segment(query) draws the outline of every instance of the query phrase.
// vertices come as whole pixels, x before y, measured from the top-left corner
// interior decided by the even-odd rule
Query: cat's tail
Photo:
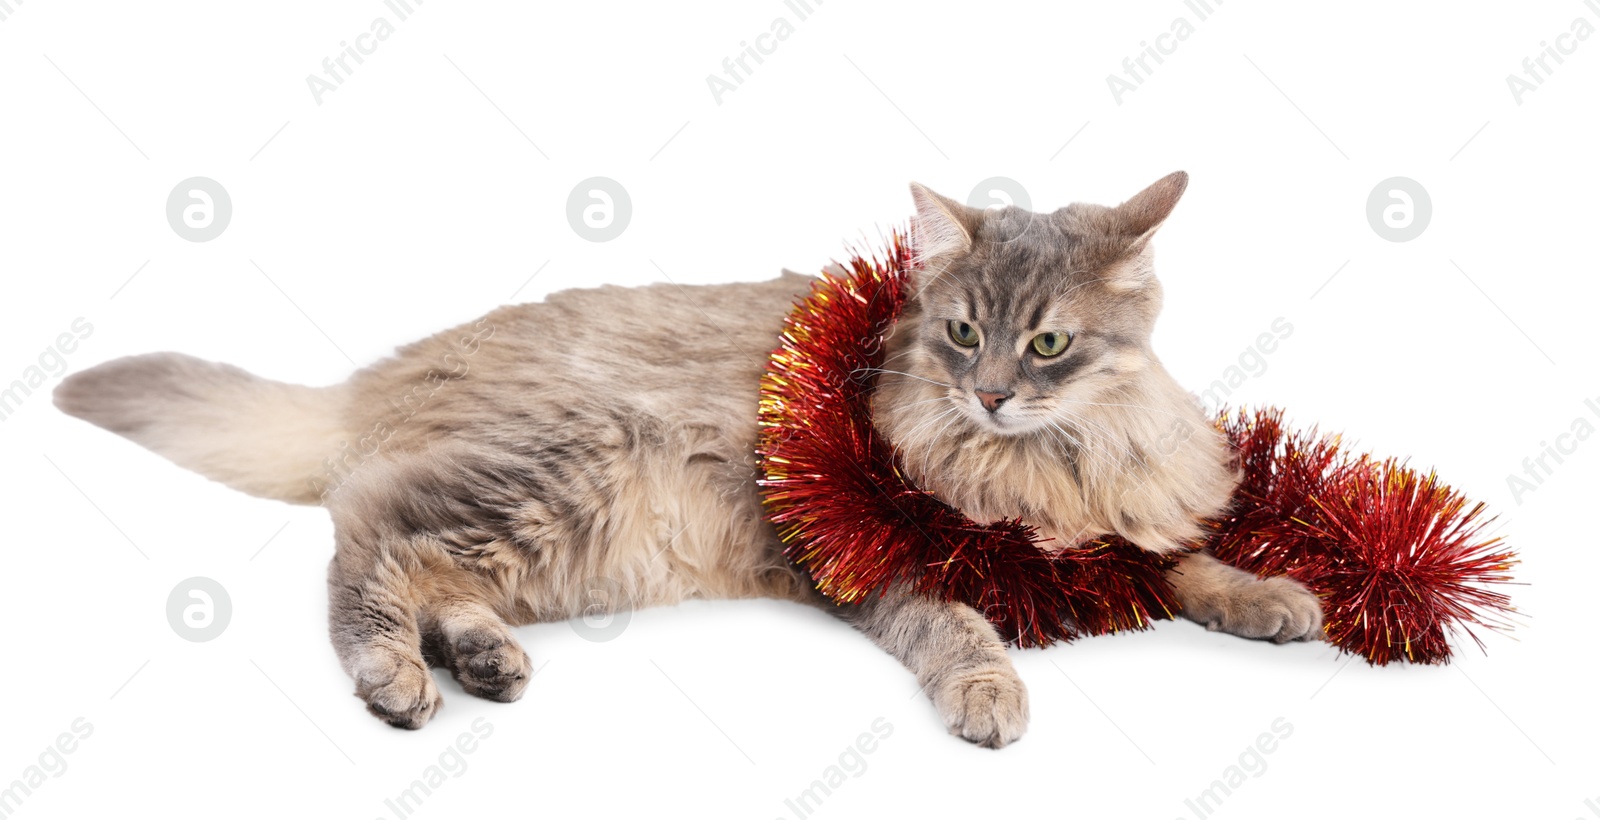
[[[54,403],[62,411],[117,433],[186,468],[249,494],[301,504],[319,504],[329,460],[350,439],[342,424],[348,402],[344,386],[320,388],[293,385],[257,377],[237,367],[174,353],[156,353],[116,359],[68,377],[54,390]]]

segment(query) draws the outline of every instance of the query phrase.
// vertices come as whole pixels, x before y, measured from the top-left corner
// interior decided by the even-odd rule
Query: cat
[[[758,382],[786,315],[812,278],[787,271],[770,281],[686,287],[671,284],[567,290],[534,303],[499,308],[481,319],[410,345],[336,386],[306,387],[265,380],[234,367],[170,352],[122,358],[73,374],[53,394],[60,410],[118,433],[185,467],[253,495],[328,508],[337,542],[328,577],[331,642],[369,712],[393,726],[420,729],[443,704],[429,666],[445,666],[467,693],[494,700],[516,701],[529,683],[533,666],[509,627],[579,616],[602,587],[630,609],[691,599],[769,597],[822,605],[855,626],[913,672],[951,733],[984,747],[1000,748],[1022,737],[1028,720],[1028,696],[995,629],[974,609],[895,590],[854,605],[823,601],[804,571],[786,560],[774,527],[763,518],[756,455]],[[1012,207],[978,211],[914,184],[911,242],[920,264],[904,314],[890,332],[874,398],[874,423],[902,455],[908,475],[975,519],[1021,518],[1063,544],[1113,531],[1148,549],[1180,555],[1170,578],[1183,614],[1216,630],[1279,641],[1319,637],[1322,615],[1317,598],[1291,579],[1258,579],[1186,548],[1201,539],[1201,521],[1224,510],[1238,478],[1225,441],[1149,349],[1162,291],[1153,273],[1150,241],[1187,186],[1179,171],[1116,207],[1075,204],[1046,215]]]

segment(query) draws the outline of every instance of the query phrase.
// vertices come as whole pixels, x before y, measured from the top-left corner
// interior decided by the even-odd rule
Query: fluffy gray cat
[[[1028,720],[1027,693],[994,629],[972,608],[896,592],[850,607],[821,601],[762,516],[755,456],[759,381],[786,314],[811,280],[789,272],[772,281],[704,286],[605,287],[558,292],[540,303],[503,307],[472,323],[408,346],[336,387],[305,387],[261,379],[234,367],[167,352],[115,360],[70,377],[54,391],[57,407],[128,438],[192,470],[254,495],[328,508],[337,546],[329,571],[330,631],[337,654],[370,712],[394,726],[419,729],[443,703],[428,666],[445,666],[470,694],[505,702],[521,697],[532,669],[510,626],[575,617],[591,605],[598,583],[631,608],[703,598],[771,597],[817,603],[850,622],[912,670],[953,734],[995,748],[1020,738]],[[1175,206],[1188,180],[1180,171],[1115,208],[1077,203],[1050,214],[969,208],[915,185],[912,242],[922,264],[907,309],[891,334],[875,400],[875,422],[897,449],[911,478],[976,519],[1021,518],[1064,544],[1113,531],[1150,550],[1178,551],[1201,536],[1200,520],[1224,510],[1237,479],[1225,443],[1192,397],[1164,371],[1149,344],[1162,293],[1152,271],[1151,236]],[[1192,551],[1170,576],[1185,617],[1250,638],[1311,639],[1322,632],[1318,599],[1290,579],[1261,580]]]

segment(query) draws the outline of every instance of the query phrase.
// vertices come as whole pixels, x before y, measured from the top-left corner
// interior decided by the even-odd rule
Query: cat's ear
[[[1149,240],[1172,212],[1187,187],[1188,175],[1183,171],[1178,171],[1162,178],[1114,209],[1117,216],[1119,233],[1130,240],[1128,251],[1135,254],[1142,250]]]
[[[1155,280],[1152,258],[1148,252],[1150,240],[1174,209],[1187,186],[1188,174],[1178,171],[1159,180],[1112,210],[1112,231],[1116,260],[1102,272],[1102,281],[1114,290],[1123,291],[1139,290],[1150,286]]]
[[[982,212],[938,194],[913,181],[910,186],[917,213],[911,224],[912,247],[918,259],[922,261],[964,253],[970,250],[982,217]]]

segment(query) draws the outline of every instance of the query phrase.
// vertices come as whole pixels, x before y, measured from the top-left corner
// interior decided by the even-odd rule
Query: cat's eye
[[[1064,352],[1070,344],[1071,338],[1070,334],[1057,332],[1047,332],[1039,334],[1033,338],[1031,345],[1036,353],[1043,357],[1055,357]]]
[[[948,324],[949,334],[953,341],[962,346],[969,347],[976,346],[979,342],[979,336],[977,330],[969,323],[958,320],[951,320]]]

